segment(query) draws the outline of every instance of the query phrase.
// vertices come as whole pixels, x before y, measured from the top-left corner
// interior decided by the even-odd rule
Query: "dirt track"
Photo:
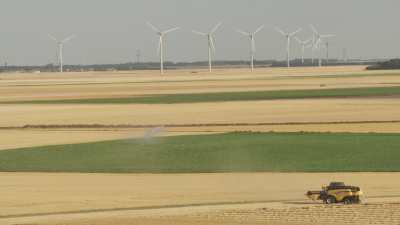
[[[366,223],[370,220],[378,224],[393,224],[400,222],[400,199],[400,173],[378,173],[312,174],[273,174],[269,173],[249,174],[198,174],[176,175],[119,175],[97,174],[26,174],[2,173],[0,177],[2,181],[0,188],[2,194],[0,224],[62,224],[91,225],[104,224],[157,224],[161,221],[170,221],[170,224],[192,224],[195,220],[202,224],[214,224],[219,221],[223,224],[246,224],[250,223],[277,224],[274,222],[290,220],[282,224],[309,224],[313,222],[327,224],[334,219],[326,216],[328,212],[335,212],[335,218],[348,225],[357,218]],[[342,206],[328,207],[305,200],[304,192],[310,189],[319,189],[321,185],[334,180],[338,180],[361,186],[366,194],[366,205],[352,207]],[[357,215],[350,218],[351,212]]]

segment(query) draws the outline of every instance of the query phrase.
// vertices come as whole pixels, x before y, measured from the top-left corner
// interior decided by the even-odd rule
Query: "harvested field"
[[[144,125],[183,124],[214,124],[223,123],[227,124],[248,123],[257,123],[332,122],[377,121],[395,121],[400,120],[400,104],[397,98],[373,98],[367,99],[350,98],[346,99],[335,99],[291,100],[230,102],[189,104],[171,105],[87,105],[80,104],[72,105],[0,105],[0,127],[34,125],[79,125],[84,124],[119,125],[121,124]]]
[[[206,225],[217,224],[275,224],[279,221],[286,225],[325,224],[355,224],[396,224],[400,221],[398,200],[400,195],[400,175],[396,173],[355,173],[327,174],[273,174],[269,173],[245,174],[130,175],[90,174],[29,174],[1,173],[0,177],[2,181],[0,188],[2,194],[0,224],[33,224],[94,225],[157,224],[165,220],[169,224],[202,224]],[[361,186],[366,194],[365,204],[358,206],[325,206],[307,201],[303,193],[310,189],[316,189],[334,179]],[[326,212],[334,212],[335,218],[342,222],[333,221],[331,217],[326,216]]]
[[[253,74],[243,70],[225,70],[217,71],[212,74],[205,73],[193,74],[187,71],[172,71],[167,75],[162,77],[156,72],[105,73],[75,73],[62,75],[56,74],[43,74],[39,75],[19,74],[0,75],[0,102],[39,100],[76,99],[97,98],[119,98],[157,94],[199,93],[232,92],[278,90],[294,90],[336,88],[369,87],[376,87],[395,86],[400,84],[399,71],[372,72],[362,70],[363,67],[342,67],[318,69],[314,68],[300,68],[288,70],[284,69],[263,69]]]
[[[0,135],[3,139],[0,143],[0,150],[53,145],[72,144],[132,138],[140,138],[145,136],[152,128],[121,128],[117,127],[109,128],[79,128],[49,129],[43,128],[31,129],[0,129]],[[256,132],[336,132],[341,133],[345,132],[356,133],[400,133],[400,122],[392,122],[368,123],[340,123],[332,124],[328,123],[322,124],[276,124],[264,125],[250,124],[245,126],[241,125],[207,126],[167,127],[162,133],[163,136],[202,134],[251,131]]]
[[[0,105],[0,127],[21,127],[25,126],[40,127],[44,125],[55,125],[50,129],[1,130],[0,134],[6,141],[0,142],[0,149],[39,146],[43,145],[64,144],[119,139],[142,133],[143,129],[126,129],[119,125],[140,126],[150,126],[169,125],[167,135],[183,134],[187,132],[196,132],[267,131],[309,131],[358,132],[387,132],[394,133],[400,131],[396,122],[400,120],[397,115],[399,110],[397,96],[376,98],[370,97],[363,100],[356,98],[334,99],[319,99],[230,102],[191,104],[170,105],[116,104],[112,105],[94,104],[26,105],[20,104]],[[400,83],[400,71],[364,71],[365,67],[330,67],[326,68],[296,68],[292,69],[278,68],[260,69],[251,74],[245,69],[217,70],[211,74],[205,71],[194,72],[187,70],[170,71],[166,76],[160,76],[157,71],[75,73],[11,74],[0,74],[0,101],[58,100],[63,99],[107,98],[122,98],[144,96],[156,94],[203,93],[209,95],[215,92],[239,92],[263,90],[298,90],[311,89],[326,90],[332,88],[365,87],[384,87],[395,86]],[[90,127],[97,123],[99,128]],[[380,123],[359,123],[376,121]],[[315,122],[320,124],[307,124]],[[114,126],[109,128],[103,126]]]
[[[246,101],[278,100],[285,99],[321,99],[344,98],[394,98],[400,96],[400,87],[392,86],[394,87],[379,87],[357,88],[326,89],[314,90],[290,90],[268,91],[236,92],[206,93],[161,95],[152,95],[148,96],[134,97],[95,99],[71,99],[49,100],[15,101],[17,102],[6,102],[3,104],[171,104],[194,103],[221,102]]]

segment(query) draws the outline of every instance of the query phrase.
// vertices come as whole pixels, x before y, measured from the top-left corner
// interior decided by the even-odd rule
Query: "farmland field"
[[[0,173],[1,184],[0,190],[2,194],[0,224],[5,225],[24,224],[47,225],[106,225],[147,224],[151,225],[166,224],[235,224],[283,224],[287,225],[328,224],[365,224],[381,224],[394,225],[399,216],[399,205],[400,173],[253,173],[217,174],[169,174],[165,175],[151,174],[84,174]],[[308,201],[303,194],[308,190],[317,190],[332,180],[338,180],[361,186],[366,195],[365,204],[358,206],[326,206]],[[357,217],[348,217],[350,209]],[[333,209],[336,215],[330,218]],[[287,216],[289,211],[291,216]]]
[[[169,70],[163,77],[156,71],[57,73],[30,74],[26,73],[0,74],[0,208],[0,224],[71,225],[124,225],[128,224],[169,225],[258,224],[279,225],[334,224],[398,224],[400,217],[399,151],[400,147],[400,71],[367,71],[361,66],[346,67],[257,69],[253,74],[244,69],[218,69],[211,74],[203,70]],[[317,189],[331,181],[340,181],[361,186],[366,194],[365,204],[351,208],[351,217],[347,206],[328,206],[307,201],[303,194],[310,189]],[[330,211],[334,217],[326,216]]]
[[[229,133],[225,134],[182,136],[148,139],[132,139],[82,144],[52,146],[0,151],[0,171],[39,172],[69,172],[94,173],[98,172],[113,173],[200,173],[233,172],[389,172],[400,171],[400,165],[397,161],[400,157],[400,134],[390,134],[306,133]]]
[[[393,87],[345,88],[337,89],[302,90],[270,91],[237,92],[204,93],[190,94],[153,95],[140,97],[124,98],[115,98],[103,99],[99,98],[87,99],[70,99],[48,100],[14,101],[16,102],[4,102],[4,104],[167,104],[190,103],[213,102],[242,101],[272,100],[287,99],[304,99],[327,98],[374,97],[390,97],[400,95],[400,87]]]

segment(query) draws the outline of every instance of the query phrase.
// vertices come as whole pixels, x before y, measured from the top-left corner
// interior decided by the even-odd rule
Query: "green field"
[[[122,173],[179,173],[202,172],[259,172],[263,171],[302,172],[330,172],[359,171],[367,172],[400,171],[400,135],[396,134],[299,133],[230,133],[224,134],[168,137],[149,140],[131,139],[93,143],[30,148],[0,151],[0,171],[58,172],[99,172]]]
[[[96,99],[85,99],[51,100],[38,100],[28,101],[4,102],[1,104],[166,104],[189,103],[214,102],[237,101],[277,100],[280,99],[296,99],[329,98],[359,97],[384,96],[400,95],[400,86],[398,87],[361,88],[333,89],[307,90],[293,90],[271,91],[238,92],[209,93],[195,94],[182,94],[160,95],[153,95],[140,97],[124,98]]]

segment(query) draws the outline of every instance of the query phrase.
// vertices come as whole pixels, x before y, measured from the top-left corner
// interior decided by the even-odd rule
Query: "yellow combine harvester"
[[[322,187],[322,191],[308,191],[306,194],[307,197],[314,201],[321,200],[326,204],[344,203],[345,204],[357,204],[361,203],[361,198],[363,194],[360,188],[359,187],[351,186],[347,186],[342,182],[333,182],[328,186],[324,186]]]

